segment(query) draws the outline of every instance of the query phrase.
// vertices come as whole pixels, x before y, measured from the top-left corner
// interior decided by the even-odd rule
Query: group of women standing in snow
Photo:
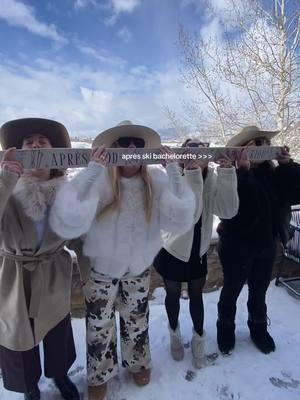
[[[89,165],[70,180],[66,180],[64,171],[42,169],[23,171],[22,164],[13,157],[16,149],[33,149],[70,146],[69,135],[64,126],[55,121],[37,118],[28,118],[6,122],[0,129],[0,142],[5,152],[0,165],[0,219],[1,223],[0,278],[0,362],[5,389],[23,393],[26,400],[37,400],[41,397],[38,383],[41,373],[38,345],[43,340],[45,375],[52,379],[65,400],[79,400],[79,392],[67,373],[76,358],[70,316],[71,260],[64,246],[77,249],[86,304],[88,400],[103,400],[107,391],[107,382],[118,373],[116,311],[120,311],[120,325],[122,365],[127,369],[138,386],[146,385],[150,381],[151,363],[148,334],[150,266],[154,265],[164,279],[166,291],[165,305],[169,324],[171,356],[180,361],[184,355],[178,318],[181,281],[188,282],[191,318],[193,325],[191,345],[194,367],[201,368],[204,364],[204,312],[202,292],[207,272],[207,253],[210,243],[214,213],[221,219],[219,226],[219,253],[224,275],[224,283],[218,305],[217,338],[220,351],[225,354],[233,350],[235,343],[235,323],[236,301],[246,280],[249,287],[248,307],[249,313],[248,323],[252,340],[264,354],[275,350],[275,344],[267,329],[266,291],[270,282],[277,235],[285,241],[290,205],[300,202],[300,166],[292,161],[286,147],[278,155],[278,167],[271,162],[249,162],[243,147],[268,145],[277,132],[262,131],[256,127],[246,127],[229,141],[227,145],[241,147],[234,164],[226,159],[220,160],[217,170],[200,161],[190,161],[180,166],[168,156],[164,167],[142,166],[107,167],[106,147],[137,148],[159,148],[167,155],[172,155],[172,150],[161,145],[160,136],[152,129],[126,121],[99,134],[95,139]],[[207,146],[195,136],[185,141],[183,147]]]

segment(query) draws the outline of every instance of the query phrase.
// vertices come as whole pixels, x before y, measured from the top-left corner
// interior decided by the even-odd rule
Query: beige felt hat
[[[24,118],[20,119],[12,120],[3,124],[0,129],[0,141],[1,145],[4,150],[12,147],[21,148],[22,146],[23,139],[27,136],[35,134],[41,134],[48,138],[52,146],[56,148],[67,148],[71,147],[70,137],[67,130],[64,125],[56,121],[42,118]]]
[[[97,135],[95,139],[93,140],[92,147],[100,146],[104,144],[108,147],[111,147],[119,138],[124,137],[133,137],[140,138],[144,139],[145,143],[145,148],[159,148],[161,144],[161,140],[159,134],[151,128],[145,126],[133,124],[130,120],[125,120],[120,123],[116,126],[108,129],[104,131]]]
[[[243,146],[244,145],[250,141],[256,138],[260,137],[264,137],[270,139],[277,135],[280,131],[271,131],[259,130],[261,129],[255,126],[248,126],[243,128],[240,132],[231,138],[228,142],[226,146],[229,147]]]

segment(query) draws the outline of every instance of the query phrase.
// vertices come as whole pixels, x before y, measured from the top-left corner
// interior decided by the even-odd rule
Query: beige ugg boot
[[[193,334],[191,343],[191,347],[194,367],[198,369],[202,368],[205,364],[205,353],[204,348],[205,338],[205,334],[204,330],[202,336],[200,336],[193,328]]]
[[[169,325],[170,339],[170,350],[172,357],[175,361],[181,361],[184,357],[184,348],[182,342],[181,334],[180,331],[180,327],[179,322],[175,330],[173,330]]]
[[[88,389],[88,400],[104,400],[107,392],[107,383],[103,383],[102,385],[94,386],[89,386]]]

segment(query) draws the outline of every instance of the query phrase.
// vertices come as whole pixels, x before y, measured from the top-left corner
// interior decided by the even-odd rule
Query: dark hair
[[[270,171],[274,171],[276,167],[275,163],[271,160],[266,160],[259,164],[254,164],[250,162],[250,168],[254,168],[253,167],[257,169],[264,168],[266,170]]]
[[[187,144],[194,139],[190,138],[187,138],[182,144],[181,146],[182,148],[187,147]],[[208,167],[206,166],[203,170],[202,172],[203,180],[205,179],[208,173]],[[184,175],[184,165],[183,163],[179,163],[179,165],[182,170],[182,175]]]
[[[66,175],[66,170],[64,169],[51,169],[50,172],[50,179],[61,177]]]
[[[187,147],[188,142],[192,141],[192,138],[188,138],[182,143],[181,147]]]

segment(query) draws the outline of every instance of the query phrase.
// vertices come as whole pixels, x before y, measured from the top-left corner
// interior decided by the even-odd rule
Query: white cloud
[[[237,26],[245,19],[249,19],[250,15],[253,11],[253,5],[251,0],[210,0],[210,9],[213,15],[218,18],[225,25],[227,29],[231,29]]]
[[[121,40],[125,42],[126,43],[127,43],[131,40],[132,36],[132,34],[130,30],[126,27],[125,26],[119,30],[117,35],[121,38]]]
[[[211,4],[214,9],[219,11],[220,12],[224,11],[225,10],[232,5],[232,0],[211,0]]]
[[[100,50],[82,43],[77,43],[77,47],[80,52],[85,55],[93,58],[107,65],[120,68],[124,68],[126,66],[127,62],[127,61],[119,57],[114,57],[109,54],[104,50]]]
[[[104,1],[109,1],[110,3],[110,0],[74,0],[74,8],[77,10],[79,10],[87,7],[91,5],[97,8],[103,9],[107,9],[111,6],[109,4]]]
[[[140,4],[140,0],[111,0],[111,4],[113,9],[115,13],[119,14],[124,12],[125,13],[130,13],[134,11],[136,7],[138,7]]]
[[[151,72],[145,67],[140,65],[130,70],[122,70],[108,66],[97,69],[77,64],[67,64],[41,59],[35,61],[34,67],[26,65],[24,61],[22,65],[14,63],[0,65],[0,124],[10,119],[32,116],[46,117],[56,119],[65,124],[72,135],[94,136],[101,130],[114,125],[122,120],[127,119],[150,126],[157,129],[170,125],[163,112],[163,107],[167,105],[176,111],[181,109],[181,100],[189,96],[189,92],[178,81],[178,73],[174,65],[168,65],[164,70]]]
[[[135,9],[139,6],[140,6],[140,0],[108,0],[108,5],[112,11],[112,13],[110,17],[106,18],[105,23],[105,24],[109,26],[113,26],[116,22],[119,17],[122,13],[126,13],[128,14],[134,12]]]
[[[200,13],[205,14],[208,19],[213,18],[219,19],[222,23],[226,25],[228,29],[236,26],[240,22],[240,18],[244,18],[248,16],[253,6],[250,0],[188,0],[181,0],[180,6],[183,8],[194,5],[196,12]]]
[[[211,39],[216,40],[220,45],[222,41],[222,37],[223,29],[218,18],[214,17],[216,18],[211,19],[208,23],[201,28],[200,33],[201,37],[206,41],[211,41]]]
[[[90,0],[75,0],[75,1],[74,5],[75,9],[79,9],[84,8],[90,3]]]
[[[146,74],[148,70],[146,66],[142,65],[137,65],[139,66],[134,66],[136,67],[131,68],[130,72],[134,75],[141,75]]]
[[[80,87],[82,98],[85,104],[87,104],[90,108],[92,113],[93,112],[102,114],[110,111],[112,106],[112,103],[114,99],[113,93],[112,93],[108,91],[99,90],[95,90],[84,87]]]
[[[108,26],[113,26],[116,22],[121,14],[126,13],[128,14],[134,12],[135,9],[140,6],[141,2],[140,0],[81,0],[75,0],[74,4],[74,8],[77,10],[85,8],[91,5],[97,8],[105,11],[109,13],[110,15],[104,19],[104,23]]]
[[[109,17],[105,18],[104,22],[106,26],[114,26],[118,18],[118,14],[114,13],[116,14],[111,14]]]
[[[200,7],[204,8],[209,7],[211,7],[220,12],[232,7],[232,5],[237,5],[246,0],[205,0],[207,1],[199,0],[181,0],[181,7],[185,7],[189,6],[193,4],[199,8]],[[84,0],[80,0],[78,1],[82,1]]]
[[[21,2],[14,0],[0,0],[0,18],[6,21],[8,24],[26,29],[30,32],[41,36],[47,38],[51,39],[61,44],[67,43],[67,39],[60,35],[57,31],[55,25],[48,25],[44,23],[39,21],[36,17],[33,8]]]
[[[200,5],[200,1],[198,0],[181,0],[181,5],[180,3],[181,8],[184,8],[190,6],[190,5],[194,5],[198,6]]]
[[[85,0],[75,0],[74,5],[75,9],[79,9],[87,7],[90,5],[99,8],[106,10],[112,10],[114,14],[129,13],[133,12],[140,4],[140,0]]]

